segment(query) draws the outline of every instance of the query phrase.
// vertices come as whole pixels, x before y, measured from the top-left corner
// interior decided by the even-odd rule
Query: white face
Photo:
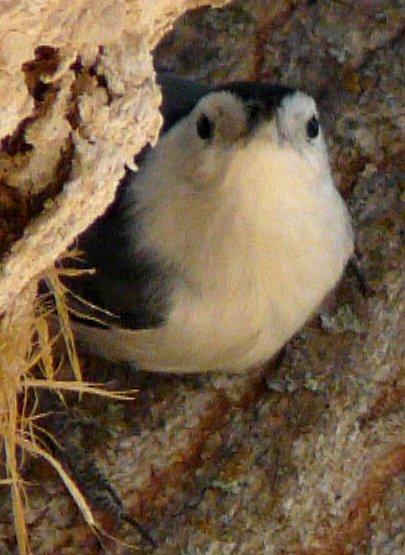
[[[313,98],[304,93],[298,91],[284,97],[276,111],[273,119],[263,119],[258,125],[252,136],[252,140],[263,139],[284,149],[293,149],[305,162],[311,166],[316,175],[331,179],[329,161],[325,142],[315,102]]]
[[[169,160],[175,160],[176,168],[171,170],[171,174],[180,175],[190,184],[198,188],[218,184],[223,178],[232,157],[244,148],[258,140],[265,140],[270,147],[272,143],[278,148],[293,149],[294,155],[298,154],[304,163],[310,166],[317,176],[330,180],[330,170],[327,152],[315,102],[313,98],[299,91],[286,95],[277,107],[269,114],[255,101],[244,102],[236,95],[226,91],[212,92],[201,100],[187,118],[174,127],[162,140],[158,148],[162,150],[165,163]],[[260,110],[252,123],[250,116],[253,105]]]
[[[203,98],[196,106],[187,118],[174,127],[163,139],[160,148],[166,148],[166,159],[177,158],[176,174],[180,173],[190,185],[200,188],[215,186],[222,180],[231,156],[234,151],[241,147],[248,133],[248,116],[243,103],[238,97],[228,92],[223,91],[212,93]]]
[[[281,140],[287,140],[297,149],[303,148],[304,149],[310,146],[316,146],[319,142],[321,131],[319,123],[319,118],[315,102],[313,98],[299,91],[291,95],[286,96],[282,101],[276,113],[276,120]]]

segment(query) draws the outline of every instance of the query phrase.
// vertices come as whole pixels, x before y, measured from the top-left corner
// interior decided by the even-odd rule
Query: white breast
[[[168,356],[179,366],[190,367],[196,364],[233,371],[262,362],[276,352],[306,321],[337,282],[353,249],[352,231],[348,212],[324,166],[316,170],[296,151],[258,139],[245,147],[231,163],[216,206],[210,205],[208,212],[197,210],[198,216],[207,220],[199,222],[200,234],[193,234],[192,209],[188,211],[190,230],[184,229],[184,236],[189,238],[180,257],[191,262],[188,269],[191,286],[177,289],[174,301],[174,309],[166,328]]]

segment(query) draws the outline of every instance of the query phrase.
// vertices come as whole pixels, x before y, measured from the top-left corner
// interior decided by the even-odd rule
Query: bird
[[[114,203],[76,240],[75,247],[82,253],[83,265],[95,271],[67,281],[73,297],[87,315],[75,320],[73,325],[76,339],[87,351],[114,362],[128,363],[141,370],[178,373],[217,371],[232,373],[243,373],[263,364],[279,351],[316,311],[327,295],[338,283],[354,251],[354,236],[349,212],[333,180],[324,134],[315,100],[303,91],[278,84],[237,81],[211,87],[164,71],[156,76],[162,92],[163,126],[156,145],[147,147],[137,159],[139,171],[129,170],[120,185]]]

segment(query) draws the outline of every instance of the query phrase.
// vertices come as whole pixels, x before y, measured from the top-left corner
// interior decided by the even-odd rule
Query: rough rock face
[[[346,197],[352,213],[364,272],[375,293],[363,296],[353,275],[344,276],[334,300],[288,344],[281,360],[244,377],[202,376],[187,378],[132,375],[125,369],[112,369],[88,360],[88,376],[109,379],[123,388],[139,386],[139,396],[133,403],[121,404],[91,399],[72,409],[69,424],[61,436],[97,510],[97,516],[106,529],[125,543],[116,543],[105,537],[100,542],[84,525],[79,512],[59,482],[51,476],[44,482],[45,465],[33,466],[31,480],[40,477],[43,485],[32,492],[29,516],[34,553],[130,553],[128,545],[141,542],[134,527],[121,521],[117,492],[127,513],[142,522],[159,544],[154,554],[346,554],[394,555],[405,551],[403,517],[405,446],[403,401],[405,388],[403,367],[405,335],[404,317],[403,194],[400,184],[400,160],[403,153],[403,26],[400,2],[385,0],[378,2],[293,2],[236,1],[223,10],[199,10],[183,17],[156,50],[156,65],[211,82],[240,78],[280,80],[308,91],[317,96],[330,149],[336,182]],[[107,90],[103,79],[92,86],[100,90],[90,104],[85,133],[100,117]],[[0,501],[0,537],[8,537],[3,551],[14,546],[8,503]],[[115,70],[105,61],[96,75]],[[109,117],[99,125],[109,139]],[[128,158],[135,143],[123,146]],[[151,552],[146,541],[142,543],[143,553]],[[80,166],[79,180],[88,166]],[[103,58],[107,49],[93,54]]]

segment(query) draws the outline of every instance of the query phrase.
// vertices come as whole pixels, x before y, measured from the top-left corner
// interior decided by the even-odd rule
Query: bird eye
[[[306,127],[307,136],[311,139],[312,139],[318,136],[319,132],[319,122],[316,116],[312,116],[308,121]]]
[[[197,120],[196,125],[197,132],[200,138],[204,140],[207,140],[212,138],[214,131],[214,123],[205,115],[207,114],[202,113]]]

